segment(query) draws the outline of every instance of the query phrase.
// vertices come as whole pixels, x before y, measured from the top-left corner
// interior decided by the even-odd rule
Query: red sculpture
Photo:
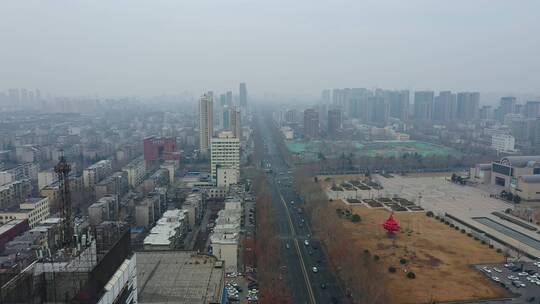
[[[399,224],[394,218],[392,213],[388,219],[383,223],[383,227],[388,233],[392,235],[400,230],[400,226]]]

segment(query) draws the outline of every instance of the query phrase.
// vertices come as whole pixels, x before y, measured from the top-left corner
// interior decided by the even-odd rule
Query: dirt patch
[[[430,301],[453,301],[504,297],[509,295],[506,290],[498,286],[469,266],[475,264],[504,262],[504,257],[493,249],[468,237],[464,234],[420,213],[396,213],[394,216],[403,229],[391,240],[382,228],[382,223],[389,215],[389,211],[378,209],[371,209],[364,206],[349,206],[353,212],[360,215],[363,220],[359,223],[352,223],[348,220],[340,219],[341,223],[342,233],[350,235],[352,239],[351,246],[358,252],[363,252],[367,249],[373,256],[378,255],[380,267],[387,269],[391,266],[397,269],[395,273],[386,272],[384,278],[388,286],[392,286],[391,303],[430,303]],[[343,208],[343,203],[337,201],[330,203],[329,208]],[[416,274],[416,279],[408,279],[405,274],[411,271]]]

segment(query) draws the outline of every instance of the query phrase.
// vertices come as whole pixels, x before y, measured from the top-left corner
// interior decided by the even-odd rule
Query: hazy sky
[[[187,90],[194,92],[210,89],[238,88],[238,82],[246,80],[250,93],[261,93],[266,91],[318,95],[322,88],[345,87],[364,87],[471,90],[506,92],[540,92],[540,1],[477,1],[473,0],[429,1],[402,0],[396,1],[338,1],[300,0],[242,1],[238,0],[104,1],[49,1],[1,0],[0,7],[0,90],[15,87],[37,88],[62,94],[95,94],[106,95],[175,93]]]

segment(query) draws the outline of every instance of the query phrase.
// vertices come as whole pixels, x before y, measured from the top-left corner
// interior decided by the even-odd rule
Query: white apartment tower
[[[217,175],[218,168],[229,169],[234,169],[238,178],[240,171],[240,139],[234,136],[233,132],[229,131],[222,131],[217,138],[212,138],[211,145],[211,169],[212,179],[217,182]]]
[[[199,107],[199,124],[200,146],[200,150],[201,154],[207,155],[209,150],[211,141],[213,134],[213,99],[212,92],[208,92],[200,98]]]

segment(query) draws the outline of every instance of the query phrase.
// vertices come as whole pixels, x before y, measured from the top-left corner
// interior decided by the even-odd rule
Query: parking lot
[[[528,263],[515,263],[504,264],[476,265],[475,268],[489,278],[496,284],[500,284],[504,287],[507,288],[517,295],[513,302],[518,303],[540,303],[540,262]]]

